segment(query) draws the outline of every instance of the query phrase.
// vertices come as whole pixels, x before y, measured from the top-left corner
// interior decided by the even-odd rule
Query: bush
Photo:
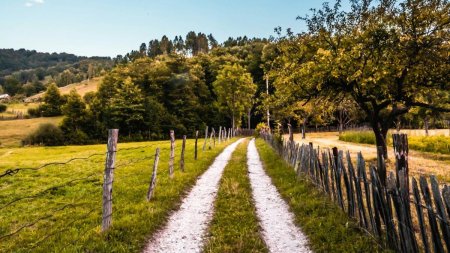
[[[0,104],[0,113],[2,113],[6,111],[7,109],[7,105],[3,104]]]
[[[41,114],[39,108],[29,108],[27,111],[29,116],[33,118],[40,117],[41,117]]]
[[[64,143],[64,137],[63,133],[60,128],[52,124],[48,123],[44,124],[42,124],[38,127],[39,128],[29,135],[22,141],[23,145],[35,145],[54,146],[63,145]]]
[[[86,133],[81,130],[76,130],[72,132],[70,132],[65,134],[66,143],[70,144],[81,145],[90,143],[90,139]]]

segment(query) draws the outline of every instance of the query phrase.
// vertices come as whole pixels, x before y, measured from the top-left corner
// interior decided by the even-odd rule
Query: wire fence
[[[45,243],[51,238],[62,234],[72,229],[77,224],[91,224],[93,226],[83,227],[83,232],[79,233],[80,237],[70,241],[65,248],[79,240],[84,240],[80,238],[86,233],[101,226],[102,231],[107,231],[112,223],[113,213],[112,201],[113,202],[112,190],[114,179],[113,177],[108,178],[108,173],[113,173],[116,169],[134,166],[143,162],[150,163],[157,158],[153,155],[144,155],[135,151],[156,148],[160,143],[145,145],[141,145],[125,148],[117,148],[118,130],[110,130],[107,151],[95,153],[82,157],[73,157],[64,161],[49,162],[35,167],[21,167],[9,168],[0,173],[0,183],[7,178],[9,183],[13,185],[16,177],[21,180],[25,178],[29,180],[35,176],[42,177],[51,173],[54,168],[60,170],[70,170],[66,173],[70,175],[69,171],[80,165],[76,162],[87,162],[89,167],[96,166],[88,171],[97,170],[103,164],[99,162],[99,157],[106,157],[103,171],[93,172],[73,178],[64,178],[60,182],[52,184],[43,188],[33,189],[26,188],[25,193],[18,191],[10,191],[5,195],[0,195],[0,217],[8,217],[8,213],[24,206],[30,206],[29,210],[25,210],[12,219],[9,225],[4,223],[0,229],[0,252],[2,243],[26,232],[36,233],[35,229],[45,229],[44,233],[33,241],[22,244],[29,250],[33,250]],[[214,130],[209,133],[205,132],[205,139],[203,145],[211,149],[215,147],[216,142],[227,142],[236,135],[243,135],[244,133],[237,130],[227,129],[221,127],[218,133]],[[66,190],[78,198],[68,200],[63,196],[56,201],[53,194],[60,191],[64,195]],[[86,202],[85,199],[92,199],[92,194],[100,194],[103,190],[103,209],[99,202]],[[40,210],[35,214],[29,214],[35,208],[40,208],[39,204],[35,207],[34,202],[47,205],[47,210]],[[41,175],[26,173],[19,173],[26,171],[39,171],[45,168],[52,168]],[[102,223],[92,223],[92,215],[98,216],[100,212]],[[118,179],[123,180],[141,175],[132,174],[122,175]],[[197,135],[194,149],[197,159],[199,135]],[[121,160],[116,160],[116,154],[122,154]],[[61,215],[65,217],[63,222],[59,222]],[[105,227],[105,219],[110,221]],[[184,159],[184,150],[182,150],[183,155],[180,159]],[[146,182],[150,186],[152,182]],[[90,186],[85,183],[92,183]],[[173,150],[175,145],[171,145]],[[170,153],[174,155],[175,151]]]

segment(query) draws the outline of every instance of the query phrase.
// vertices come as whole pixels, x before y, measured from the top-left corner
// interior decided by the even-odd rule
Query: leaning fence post
[[[104,179],[103,190],[103,199],[102,222],[102,231],[106,231],[111,225],[112,221],[112,195],[114,176],[114,171],[117,148],[118,134],[118,129],[108,129],[108,135],[107,154],[106,158]]]
[[[205,151],[206,147],[207,140],[208,136],[208,126],[206,126],[205,133],[205,137],[203,147],[203,149],[201,150]]]
[[[156,184],[157,168],[159,160],[159,157],[160,149],[158,148],[157,147],[154,160],[152,176],[151,175],[151,180],[149,188],[147,195],[147,200],[150,201],[153,195]]]
[[[222,128],[223,127],[219,126],[218,138],[218,142],[220,145],[221,141],[221,134]]]
[[[198,131],[199,130],[195,131],[195,146],[194,151],[195,149],[194,153],[195,151],[194,155],[194,159],[197,160],[197,152],[198,154],[197,150],[198,136]]]
[[[184,171],[184,164],[185,166],[184,161],[185,151],[186,139],[186,135],[183,135],[182,148],[181,153],[180,164],[180,168],[183,173]]]
[[[174,168],[174,164],[175,146],[175,141],[174,130],[170,130],[170,150],[169,167],[169,175],[172,179],[173,176]]]

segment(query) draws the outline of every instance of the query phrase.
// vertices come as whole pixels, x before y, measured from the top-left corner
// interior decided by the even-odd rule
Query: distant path
[[[427,175],[431,174],[435,175],[442,180],[449,182],[450,180],[450,155],[428,153],[412,150],[410,150],[408,159],[409,159],[410,176]],[[316,146],[331,148],[335,146],[345,151],[349,150],[352,155],[352,158],[356,158],[356,153],[361,151],[366,160],[376,160],[376,149],[375,145],[363,144],[340,141],[337,132],[326,132],[324,133],[314,133],[306,134],[307,138],[303,140],[300,134],[294,134],[294,140],[301,143],[307,143],[311,142]],[[388,147],[388,154],[390,161],[390,165],[392,169],[395,161],[394,156],[394,152],[392,147]],[[285,135],[285,139],[289,138]]]
[[[307,245],[308,243],[307,238],[294,223],[294,216],[289,210],[288,206],[284,201],[271,181],[270,177],[265,173],[255,144],[255,140],[253,138],[249,144],[247,154],[247,162],[253,197],[255,204],[257,214],[261,224],[263,237],[270,252],[274,252],[284,253],[293,252],[300,253],[311,252]]]
[[[149,242],[143,253],[182,253],[199,252],[203,249],[204,237],[208,225],[212,218],[214,206],[214,201],[217,195],[218,185],[224,170],[230,159],[232,154],[236,148],[244,139],[240,139],[224,149],[222,153],[218,155],[213,163],[203,175],[198,179],[196,184],[185,198],[182,203],[179,210],[172,214],[165,228],[161,231],[155,234],[153,239]]]

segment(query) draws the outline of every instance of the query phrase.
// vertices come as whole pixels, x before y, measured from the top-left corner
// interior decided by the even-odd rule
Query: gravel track
[[[252,189],[252,193],[256,208],[256,212],[262,228],[262,235],[270,252],[291,253],[302,253],[311,252],[308,246],[307,238],[294,223],[294,215],[289,211],[289,207],[281,197],[279,193],[271,181],[270,177],[265,173],[255,144],[255,140],[253,138],[248,145],[247,156],[247,162],[250,181]]]
[[[198,179],[196,184],[182,202],[180,209],[173,213],[169,219],[167,224],[164,229],[155,234],[146,247],[143,253],[154,253],[158,252],[162,253],[201,252],[203,248],[205,234],[212,217],[214,209],[214,201],[217,195],[219,183],[224,170],[230,159],[232,154],[236,148],[244,139],[240,139],[224,149],[222,153],[218,155],[213,163],[203,175]]]

